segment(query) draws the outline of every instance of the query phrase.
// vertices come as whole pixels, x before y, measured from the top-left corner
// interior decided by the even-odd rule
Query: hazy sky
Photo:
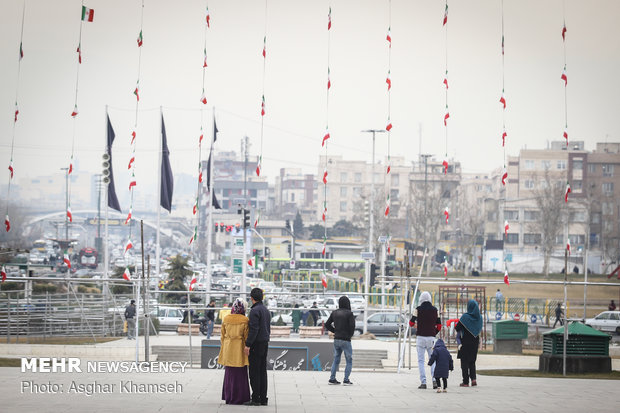
[[[263,34],[267,30],[266,107],[264,142],[264,170],[271,180],[281,167],[302,167],[306,172],[316,173],[326,121],[327,9],[332,6],[330,124],[331,140],[327,150],[353,160],[371,158],[371,140],[361,129],[385,127],[387,115],[386,77],[388,66],[387,30],[389,25],[389,0],[268,0],[265,22],[265,1],[249,0],[145,0],[137,157],[138,192],[141,180],[154,180],[159,142],[159,106],[164,108],[173,172],[195,173],[201,112],[204,107],[204,128],[210,131],[212,106],[216,107],[220,135],[216,145],[218,150],[239,149],[242,136],[249,135],[254,156],[259,150]],[[572,139],[585,140],[587,149],[593,149],[596,142],[620,140],[619,108],[620,82],[620,0],[504,0],[507,152],[515,156],[521,147],[542,148],[551,140],[561,140],[564,124],[563,49],[561,33],[565,3],[567,41],[569,133]],[[73,129],[72,112],[75,89],[81,4],[78,0],[27,0],[23,42],[24,54],[19,82],[19,119],[16,129],[14,162],[18,177],[55,173],[69,162]],[[448,42],[450,109],[448,155],[461,161],[465,172],[485,172],[504,164],[501,143],[501,0],[453,0],[449,2]],[[85,0],[85,5],[95,10],[94,23],[84,23],[78,99],[80,112],[76,125],[76,158],[81,168],[98,174],[105,137],[105,104],[117,133],[114,153],[117,188],[126,188],[129,141],[133,123],[138,62],[137,37],[140,25],[140,0]],[[445,2],[426,0],[391,0],[392,153],[414,160],[418,156],[420,124],[422,129],[422,151],[442,158],[445,151],[443,78],[446,54],[445,30],[442,26]],[[20,29],[23,0],[0,1],[0,127],[0,164],[8,166],[16,86]],[[205,8],[208,4],[212,20],[207,39],[206,108],[199,101],[201,93]],[[387,143],[382,136],[377,143],[377,159],[386,155]]]

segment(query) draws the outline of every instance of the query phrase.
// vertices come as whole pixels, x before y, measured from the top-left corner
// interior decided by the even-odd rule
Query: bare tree
[[[0,246],[4,248],[9,248],[26,249],[32,246],[33,239],[41,233],[32,231],[30,228],[26,228],[27,218],[21,206],[14,204],[10,204],[10,220],[11,230],[6,233],[4,225],[0,231]],[[6,209],[6,203],[0,206],[4,212]]]
[[[473,261],[474,261],[476,244],[478,237],[484,235],[484,226],[485,222],[484,209],[479,206],[473,200],[469,200],[465,197],[461,197],[459,203],[459,214],[460,232],[458,241],[461,248],[461,252],[463,256],[463,273],[467,276],[467,271]]]

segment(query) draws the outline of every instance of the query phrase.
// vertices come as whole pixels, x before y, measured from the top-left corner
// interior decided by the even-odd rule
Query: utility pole
[[[424,234],[423,238],[424,242],[424,253],[427,254],[427,235],[426,231],[427,223],[427,206],[428,188],[427,184],[428,180],[428,158],[433,155],[427,154],[422,154],[420,155],[424,160]],[[427,266],[429,265],[427,261]]]

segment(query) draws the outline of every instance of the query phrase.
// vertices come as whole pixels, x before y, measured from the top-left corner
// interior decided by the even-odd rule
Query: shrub
[[[35,283],[32,288],[33,295],[34,294],[39,294],[47,292],[52,293],[56,293],[58,289],[57,285],[55,285],[51,283]]]
[[[286,324],[283,320],[281,315],[280,315],[275,324],[275,326],[286,326]]]

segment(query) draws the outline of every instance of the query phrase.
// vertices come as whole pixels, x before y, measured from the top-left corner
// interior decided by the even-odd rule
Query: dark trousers
[[[461,365],[463,381],[464,384],[469,384],[469,380],[476,380],[476,364],[475,366],[476,359],[465,359],[461,358]]]
[[[267,403],[267,362],[268,342],[254,342],[250,348],[249,361],[249,377],[252,390],[252,401],[260,403]]]
[[[435,378],[435,380],[437,384],[438,387],[441,387],[440,383],[440,379],[443,383],[443,389],[446,389],[447,387],[447,378],[445,377],[441,377],[443,378]]]

